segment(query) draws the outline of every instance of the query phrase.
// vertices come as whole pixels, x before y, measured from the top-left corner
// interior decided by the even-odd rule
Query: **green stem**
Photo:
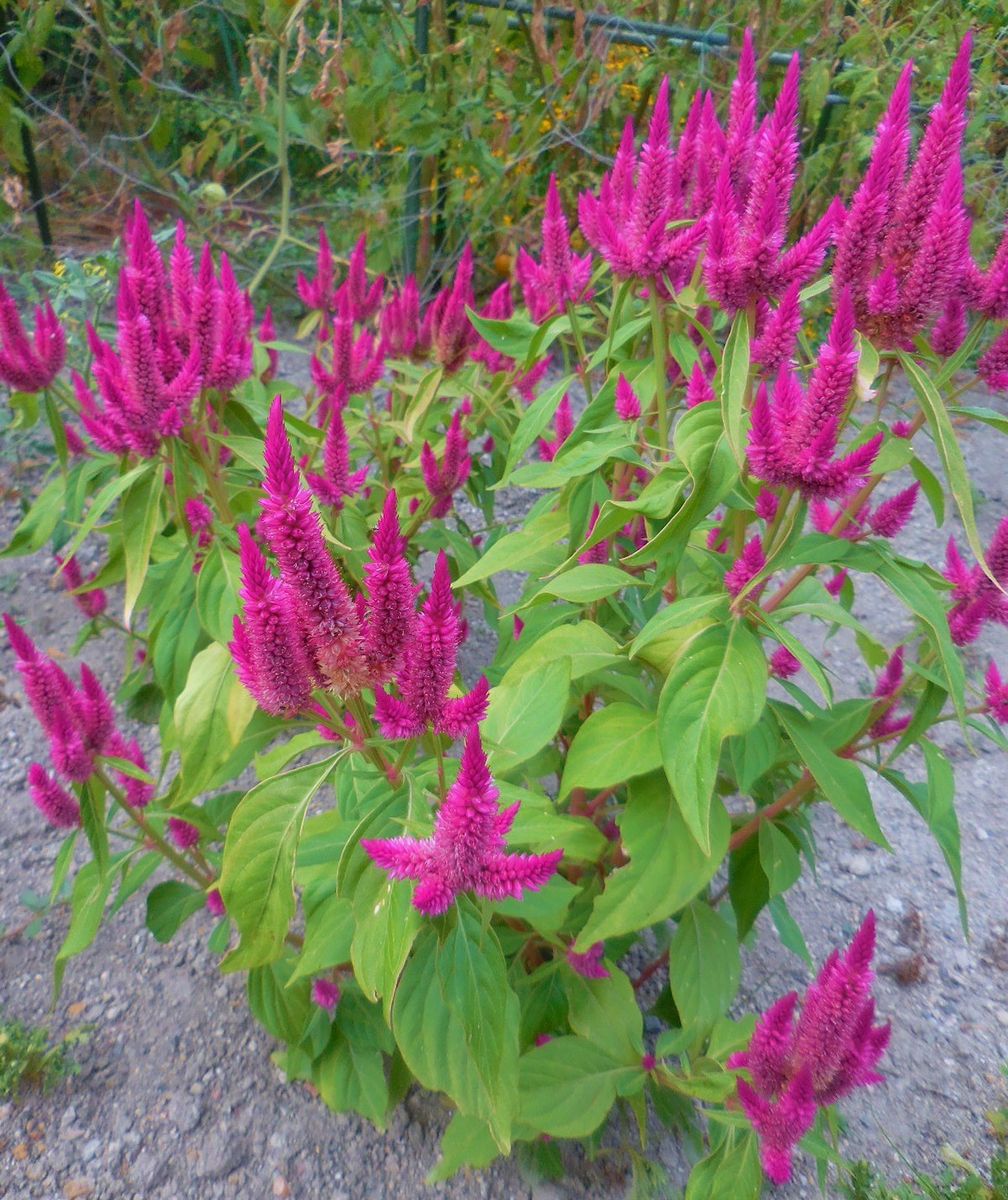
[[[579,372],[585,391],[588,404],[592,403],[593,397],[587,356],[579,322],[574,305],[569,301],[565,305],[567,314],[571,324],[571,330],[579,361]]]
[[[606,358],[606,367],[607,373],[613,357],[613,347],[615,332],[618,327],[625,301],[633,281],[627,279],[620,287],[616,297],[610,319],[609,334]]]
[[[292,181],[288,161],[288,138],[286,112],[287,102],[288,34],[289,21],[279,36],[278,74],[276,103],[277,107],[277,161],[281,185],[280,223],[277,235],[269,251],[248,287],[249,294],[253,295],[268,274],[289,235]]]
[[[666,334],[663,309],[654,281],[651,281],[649,304],[651,315],[652,339],[655,366],[656,386],[655,398],[657,410],[659,453],[660,457],[665,457],[668,449],[668,425],[667,402]]]

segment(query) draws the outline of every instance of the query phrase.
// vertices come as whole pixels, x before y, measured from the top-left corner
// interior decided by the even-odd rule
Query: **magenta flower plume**
[[[993,320],[1002,320],[1008,317],[1008,224],[1005,230],[992,260],[986,271],[974,270],[974,305],[979,312]]]
[[[776,516],[779,508],[779,498],[775,493],[767,489],[761,489],[756,498],[754,505],[754,511],[756,516],[765,521],[772,522]]]
[[[198,845],[201,837],[201,833],[197,826],[183,819],[175,817],[169,817],[167,827],[169,837],[173,844],[181,851],[185,851]]]
[[[1008,724],[1008,683],[1004,682],[995,663],[991,661],[985,676],[985,692],[986,702],[991,715],[1001,724]]]
[[[883,738],[902,732],[909,723],[909,717],[896,715],[895,710],[896,700],[903,681],[905,648],[901,646],[892,655],[884,668],[880,673],[872,694],[873,698],[882,702],[878,707],[882,711],[870,727],[869,732],[873,738]]]
[[[205,904],[206,909],[213,917],[220,918],[224,916],[226,911],[225,906],[219,888],[213,887],[207,894]]]
[[[320,503],[340,511],[348,497],[355,495],[363,488],[368,472],[366,465],[355,472],[350,471],[349,444],[342,413],[334,409],[330,414],[327,424],[323,452],[323,474],[312,473],[307,475],[306,479],[313,493]]]
[[[246,525],[238,527],[242,583],[243,621],[236,617],[234,623],[234,639],[230,645],[239,680],[267,713],[285,716],[298,712],[306,706],[317,680],[317,673],[298,616],[294,599],[285,584],[272,576],[266,561]]]
[[[574,420],[569,395],[565,393],[556,410],[554,418],[554,437],[549,440],[540,438],[538,445],[539,457],[544,461],[552,461],[555,457],[574,429]]]
[[[93,619],[102,614],[107,608],[108,600],[107,594],[99,587],[88,588],[85,586],[93,580],[94,575],[84,578],[79,564],[74,556],[64,559],[56,554],[56,561],[61,570],[63,580],[79,610],[89,619]]]
[[[265,444],[265,489],[260,527],[277,561],[287,596],[283,598],[302,629],[324,682],[339,692],[358,690],[366,676],[358,619],[354,603],[338,569],[325,544],[321,523],[311,504],[311,493],[302,487],[284,426],[282,402],[277,396],[269,414]]]
[[[785,291],[778,306],[766,316],[759,336],[753,344],[752,359],[767,375],[774,373],[782,366],[790,362],[794,353],[797,336],[801,326],[801,311],[799,299],[800,287],[793,282]]]
[[[693,367],[686,388],[685,404],[687,408],[692,408],[700,404],[714,401],[716,396],[712,386],[701,365],[698,361]]]
[[[641,415],[641,408],[639,398],[631,385],[622,373],[618,377],[615,392],[615,411],[618,419],[629,422],[639,419]]]
[[[978,373],[992,391],[1008,391],[1008,328],[1000,332],[980,358],[977,367]]]
[[[921,485],[914,483],[874,508],[868,517],[868,525],[872,532],[880,536],[888,538],[894,537],[906,527],[912,516]]]
[[[588,951],[581,953],[574,952],[573,944],[566,950],[566,960],[573,970],[583,978],[592,979],[604,979],[610,977],[610,973],[603,963],[605,948],[604,942],[598,941],[591,946]]]
[[[405,544],[400,530],[395,491],[390,491],[374,533],[364,572],[368,601],[364,629],[364,645],[373,683],[381,683],[395,675],[401,665],[408,646],[412,639],[417,591],[405,553]]]
[[[349,396],[368,392],[381,378],[383,367],[382,352],[371,333],[364,331],[356,335],[352,308],[348,293],[341,291],[331,323],[331,338],[332,371],[328,371],[317,356],[311,357],[311,376],[325,398],[330,414],[345,408]]]
[[[610,546],[608,538],[603,538],[579,555],[578,562],[583,565],[593,564],[603,564],[608,562]],[[600,507],[597,503],[593,508],[589,521],[586,537],[590,538],[598,521],[600,514]]]
[[[883,1082],[875,1068],[889,1042],[890,1025],[875,1026],[871,962],[875,946],[875,917],[870,911],[844,955],[834,950],[804,996],[797,1023],[794,1018],[798,998],[793,992],[779,1000],[758,1020],[748,1049],[730,1056],[727,1066],[748,1069],[752,1082],[739,1079],[738,1097],[760,1139],[763,1168],[773,1181],[781,1184],[790,1178],[794,1148],[813,1123],[817,1105],[831,1105],[857,1087]]]
[[[0,379],[15,390],[31,393],[39,392],[50,386],[64,365],[66,354],[65,333],[49,302],[36,307],[34,335],[29,339],[13,301],[0,280]]]
[[[327,313],[335,299],[334,276],[334,261],[331,248],[324,227],[320,225],[319,230],[315,277],[309,279],[300,271],[297,276],[296,285],[299,296],[307,308]]]
[[[467,242],[451,285],[441,290],[430,304],[424,316],[418,341],[419,346],[432,349],[436,360],[443,365],[447,373],[453,373],[460,369],[479,338],[469,319],[466,310],[475,307],[475,295],[473,289],[473,245]]]
[[[341,991],[338,985],[328,978],[320,977],[312,981],[311,998],[313,1003],[324,1010],[331,1018],[334,1013],[341,997]]]
[[[362,234],[349,258],[347,275],[340,288],[342,295],[347,300],[352,319],[361,325],[369,320],[380,308],[385,285],[385,277],[379,274],[372,280],[368,279],[366,260],[367,256],[366,234]]]
[[[431,517],[442,518],[451,510],[453,494],[464,485],[470,474],[472,462],[468,449],[468,438],[462,423],[462,410],[454,411],[446,434],[443,454],[439,463],[429,443],[425,442],[422,448],[420,461],[423,478],[428,491],[434,502],[431,509]]]
[[[480,335],[469,355],[472,360],[483,364],[490,372],[495,373],[510,371],[516,366],[515,360],[496,349]],[[510,283],[506,281],[498,286],[491,295],[490,299],[480,312],[480,317],[491,320],[508,320],[513,314],[513,303],[510,291]]]
[[[656,279],[664,275],[676,281],[691,270],[706,231],[703,218],[688,227],[668,231],[670,222],[687,218],[676,162],[671,148],[669,118],[669,80],[664,78],[657,94],[648,133],[638,156],[634,151],[634,126],[628,121],[611,171],[604,176],[598,195],[581,193],[578,209],[579,225],[587,240],[595,247],[619,278]]]
[[[10,644],[16,656],[18,669],[29,704],[42,729],[51,734],[55,727],[58,714],[72,707],[76,692],[73,683],[57,664],[40,652],[30,637],[14,620],[9,614],[5,613],[3,619]]]
[[[725,576],[725,587],[735,597],[762,571],[766,564],[761,538],[758,534],[746,544],[741,555],[728,570]]]
[[[780,646],[771,657],[769,663],[771,673],[776,677],[782,679],[788,679],[798,673],[801,668],[800,660],[785,646]]]
[[[28,770],[28,782],[31,798],[36,807],[48,823],[55,828],[62,829],[80,828],[81,816],[79,804],[76,798],[68,792],[38,763],[31,763]]]
[[[478,730],[474,728],[468,735],[456,779],[436,815],[433,836],[424,840],[406,836],[381,840],[361,840],[361,845],[378,867],[388,872],[393,879],[417,881],[412,904],[427,916],[437,916],[448,910],[460,892],[470,891],[488,900],[520,899],[525,890],[538,891],[553,876],[563,856],[562,849],[543,855],[510,854],[505,852],[505,839],[519,808],[518,803],[500,813],[498,809],[498,792],[491,777]]]
[[[443,551],[438,556],[428,597],[415,621],[397,678],[399,698],[379,689],[375,696],[375,716],[386,738],[418,737],[432,725],[435,732],[454,737],[462,736],[485,717],[490,687],[483,676],[470,692],[458,698],[449,699],[448,694],[454,680],[458,648],[462,640],[462,627],[458,609],[453,598],[447,557]]]
[[[948,620],[953,642],[960,646],[975,641],[985,623],[990,622],[1008,625],[1008,599],[1002,589],[1008,588],[1008,517],[1001,521],[987,550],[986,559],[995,584],[978,565],[971,569],[967,568],[960,555],[954,539],[950,539],[946,553],[945,577],[953,584],[952,598],[954,603],[948,615]]]
[[[393,293],[382,309],[379,321],[380,335],[379,349],[383,356],[410,357],[417,347],[420,336],[420,301],[418,285],[415,276],[411,275],[405,280],[401,289]]]
[[[537,324],[563,311],[568,304],[575,304],[591,298],[589,284],[592,271],[591,255],[578,256],[571,252],[569,226],[560,200],[555,174],[551,174],[547,191],[542,226],[541,256],[539,263],[523,248],[519,249],[515,265],[515,274],[532,318]]]

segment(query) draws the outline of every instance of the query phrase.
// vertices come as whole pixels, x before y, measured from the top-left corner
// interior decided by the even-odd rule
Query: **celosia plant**
[[[814,805],[829,804],[861,835],[887,848],[865,777],[886,779],[930,822],[961,895],[959,835],[934,723],[953,718],[1003,748],[1008,689],[996,664],[969,682],[959,648],[1008,618],[1008,518],[983,540],[950,412],[1005,430],[998,413],[954,404],[975,371],[992,388],[1007,386],[1008,237],[986,268],[971,259],[960,159],[969,95],[968,38],[913,156],[908,68],[880,125],[862,185],[795,241],[788,202],[800,169],[797,60],[764,117],[748,38],[725,120],[701,93],[675,140],[662,83],[642,142],[628,125],[613,166],[579,204],[580,248],[551,182],[539,245],[518,255],[516,278],[481,301],[471,250],[435,297],[370,274],[363,240],[341,271],[322,232],[315,278],[298,279],[310,349],[277,342],[270,312],[258,319],[226,260],[193,249],[182,226],[166,261],[139,206],[126,227],[114,333],[88,327],[89,371],[62,378],[64,334],[51,308],[38,309],[30,339],[5,290],[0,295],[0,375],[14,388],[44,391],[59,462],[4,553],[51,551],[89,637],[126,636],[130,667],[116,695],[131,717],[154,719],[161,750],[149,761],[92,670],[72,679],[11,616],[6,631],[28,701],[49,738],[51,761],[30,766],[27,791],[47,823],[68,833],[57,871],[65,876],[81,838],[92,853],[73,879],[71,924],[56,972],[92,941],[104,905],[166,865],[147,897],[148,927],[163,942],[204,905],[218,922],[209,942],[224,971],[247,971],[252,1011],[286,1047],[281,1062],[336,1110],[355,1109],[381,1126],[411,1080],[447,1096],[455,1111],[433,1179],[525,1144],[545,1162],[564,1138],[597,1139],[613,1111],[699,1126],[708,1151],[694,1169],[694,1194],[737,1200],[787,1178],[805,1132],[836,1128],[822,1112],[880,1076],[888,1034],[870,998],[873,916],[799,999],[788,995],[754,1023],[735,1009],[741,944],[765,908],[791,950],[808,955],[785,898],[815,848]],[[859,692],[838,695],[807,618],[848,633],[867,658]],[[861,580],[874,576],[902,612],[898,646],[884,647],[852,608]],[[910,520],[944,519],[946,497],[959,515],[943,575],[900,540]],[[310,357],[306,391],[283,381],[292,354]],[[86,575],[75,555],[105,542],[105,564]],[[917,450],[926,435],[938,450],[943,481]],[[905,774],[904,757],[922,752],[926,783]],[[664,1028],[644,1039],[645,1002]],[[136,827],[124,851],[108,831]]]

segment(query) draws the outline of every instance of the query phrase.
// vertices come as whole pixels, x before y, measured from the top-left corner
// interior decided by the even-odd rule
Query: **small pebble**
[[[860,878],[866,877],[870,874],[871,866],[867,857],[861,854],[851,856],[845,860],[843,864],[848,873]]]

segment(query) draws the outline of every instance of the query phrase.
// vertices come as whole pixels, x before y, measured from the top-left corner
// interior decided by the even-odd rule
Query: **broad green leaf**
[[[728,598],[723,595],[714,595],[683,597],[660,609],[644,626],[631,644],[629,652],[631,657],[637,657],[646,647],[672,630],[682,628],[704,618],[715,617],[728,618]]]
[[[704,901],[696,900],[683,913],[669,948],[669,978],[671,991],[685,1028],[707,1028],[724,1013],[736,994],[741,972],[741,962],[736,934],[731,925]]]
[[[245,969],[271,962],[281,954],[295,907],[293,869],[301,830],[309,804],[330,775],[341,755],[335,755],[319,763],[311,763],[254,786],[240,802],[230,821],[225,844],[220,888],[228,913],[240,931],[241,943],[222,963],[222,971]]]
[[[850,760],[839,756],[832,751],[820,735],[812,721],[792,706],[775,702],[773,706],[777,716],[802,761],[827,799],[849,825],[885,849],[891,848],[877,821],[870,793],[859,766]]]
[[[611,964],[606,964],[611,974],[606,979],[587,979],[570,970],[566,983],[570,1026],[574,1032],[597,1046],[604,1047],[608,1054],[627,1065],[638,1065],[643,1052],[643,1019],[632,984],[626,974]]]
[[[354,931],[352,904],[348,898],[331,895],[324,900],[307,915],[303,948],[291,976],[292,980],[316,974],[349,960],[351,943]]]
[[[393,1001],[392,1024],[397,1044],[409,1068],[424,1087],[447,1094],[463,1114],[485,1120],[498,1147],[505,1153],[510,1149],[512,1127],[518,1100],[518,1001],[508,982],[505,960],[493,929],[484,925],[476,909],[464,900],[454,908],[454,925],[449,929],[425,921]]]
[[[205,907],[206,894],[203,890],[177,880],[169,880],[156,885],[147,895],[146,914],[146,926],[159,943],[169,942],[187,918]]]
[[[565,512],[558,510],[547,512],[534,519],[524,528],[508,534],[491,545],[479,560],[455,582],[454,587],[457,591],[504,570],[523,570],[532,555],[553,546],[567,533],[568,519]]]
[[[128,627],[147,572],[152,545],[160,523],[161,498],[163,489],[163,470],[159,465],[153,473],[137,480],[124,495],[120,507],[120,515],[125,559],[124,624]]]
[[[502,774],[530,758],[553,739],[563,719],[570,693],[570,659],[560,658],[544,663],[534,659],[526,661],[523,655],[508,671],[497,686],[491,690],[487,715],[481,727],[483,736],[488,745],[491,768]]]
[[[685,1200],[758,1200],[763,1193],[763,1173],[760,1165],[758,1145],[755,1134],[750,1130],[738,1130],[730,1129],[716,1149],[693,1168],[686,1189]]]
[[[522,1055],[520,1066],[519,1118],[522,1124],[555,1137],[587,1137],[601,1125],[619,1095],[641,1077],[641,1067],[627,1065],[601,1047],[580,1037],[564,1035]]]
[[[423,421],[431,405],[436,398],[443,374],[443,368],[439,366],[428,373],[418,386],[408,405],[403,421],[404,437],[407,444],[412,444],[416,429]]]
[[[495,349],[513,359],[523,362],[539,327],[525,316],[517,315],[507,319],[494,319],[482,317],[471,309],[466,309],[470,321],[481,337]]]
[[[935,386],[910,354],[898,350],[899,360],[923,409],[951,491],[962,521],[967,540],[978,562],[986,573],[990,574],[976,524],[970,475],[944,402]]]
[[[69,927],[55,959],[53,971],[54,1003],[59,996],[66,965],[70,958],[80,954],[91,945],[100,928],[106,904],[114,879],[114,866],[102,874],[93,860],[81,867],[75,877],[71,893],[70,905],[71,911]]]
[[[154,469],[150,462],[143,462],[105,485],[92,500],[86,516],[68,545],[61,549],[61,557],[67,559],[76,552],[100,519],[120,496],[134,485],[141,477]]]
[[[544,663],[562,657],[569,659],[571,680],[575,681],[585,675],[623,660],[623,655],[617,642],[598,625],[586,620],[563,625],[549,630],[522,653],[521,659],[531,661],[535,658]]]
[[[754,784],[774,765],[780,752],[780,736],[772,713],[768,710],[761,717],[760,721],[745,734],[732,739],[729,744],[739,792],[748,793]]]
[[[550,423],[561,400],[573,382],[573,376],[567,376],[542,392],[524,412],[509,442],[507,458],[500,481],[495,486],[495,490],[507,485],[513,472],[526,454]]]
[[[930,741],[923,739],[919,743],[924,753],[927,772],[927,783],[912,783],[900,772],[890,768],[881,770],[882,776],[905,796],[925,821],[943,854],[957,893],[961,923],[964,933],[968,938],[968,918],[966,900],[962,886],[961,840],[958,819],[954,804],[955,782],[952,768],[942,751]]]
[[[722,360],[718,374],[717,392],[720,399],[721,415],[729,446],[740,469],[746,466],[744,435],[745,410],[744,403],[749,373],[750,346],[747,313],[740,309],[737,313],[725,344]]]
[[[177,740],[182,760],[182,776],[186,791],[190,796],[200,792],[209,784],[218,768],[232,756],[256,710],[256,703],[238,680],[230,653],[224,645],[213,643],[193,658],[185,686],[176,703],[174,718]]]
[[[636,776],[647,774],[661,766],[661,752],[658,740],[656,715],[629,703],[617,702],[591,714],[577,732],[567,755],[559,798],[567,796],[574,787],[584,787],[598,791]]]
[[[577,604],[585,604],[610,596],[627,588],[644,586],[644,581],[616,567],[604,564],[580,564],[546,582],[536,595],[548,595]]]
[[[603,893],[595,900],[592,914],[576,941],[577,952],[586,952],[595,941],[630,933],[665,919],[689,903],[710,881],[726,854],[731,824],[720,800],[711,809],[711,854],[705,855],[692,837],[662,775],[656,773],[630,782],[627,805],[619,821],[623,848],[631,862],[608,875]]]
[[[364,874],[356,886],[353,897],[354,929],[350,952],[356,979],[366,998],[372,1003],[382,996],[386,1019],[390,1013],[395,988],[421,925],[421,917],[412,904],[413,887],[405,882],[392,880],[385,871],[374,870]]]
[[[238,556],[216,541],[204,559],[196,584],[196,606],[202,626],[214,641],[227,646],[233,635],[233,618],[239,614],[240,565]]]
[[[271,1035],[291,1046],[297,1045],[303,1038],[315,1011],[310,998],[310,985],[305,979],[292,986],[290,981],[293,959],[289,956],[267,965],[254,967],[248,973],[246,992],[250,1009]]]
[[[500,1151],[486,1122],[480,1119],[455,1112],[441,1139],[439,1160],[426,1177],[427,1186],[449,1179],[463,1167],[484,1168],[499,1156]]]
[[[38,551],[49,541],[57,527],[63,514],[65,487],[63,478],[58,476],[50,482],[33,502],[0,555],[0,558],[20,556]]]
[[[383,1049],[391,1049],[382,1037],[388,1033],[382,1026],[380,1015],[359,996],[347,993],[340,1002],[327,1047],[312,1066],[312,1080],[326,1105],[335,1112],[358,1112],[383,1130],[389,1109],[389,1086],[386,1076]]]
[[[710,808],[723,739],[743,733],[756,724],[764,707],[767,678],[766,660],[758,640],[740,621],[706,628],[687,644],[665,681],[658,704],[658,732],[665,770],[685,821],[703,852],[711,852]]]
[[[789,838],[772,821],[766,820],[759,825],[758,838],[758,847],[760,863],[767,878],[771,897],[787,891],[797,880],[801,872],[801,866],[798,852]]]

